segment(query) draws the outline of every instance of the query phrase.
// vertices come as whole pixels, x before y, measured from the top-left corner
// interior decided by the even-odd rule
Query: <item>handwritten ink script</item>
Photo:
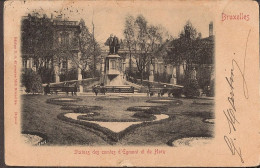
[[[249,95],[247,85],[246,79],[245,75],[246,65],[247,48],[248,40],[251,30],[249,30],[246,43],[244,58],[243,62],[243,66],[242,69],[239,65],[238,61],[234,59],[232,59],[230,72],[230,76],[225,78],[230,89],[230,92],[228,97],[227,98],[228,104],[229,102],[229,107],[223,111],[228,123],[229,129],[228,135],[224,135],[224,140],[232,154],[232,155],[236,155],[236,153],[239,157],[241,162],[244,163],[244,160],[243,160],[241,148],[236,144],[236,138],[234,134],[232,134],[236,131],[239,131],[237,130],[237,126],[239,123],[240,125],[239,120],[236,116],[236,114],[238,111],[236,107],[236,103],[235,88],[235,75],[239,74],[238,78],[239,77],[242,78],[243,94],[245,99],[249,99]],[[239,94],[240,93],[241,95],[241,92],[237,93]]]

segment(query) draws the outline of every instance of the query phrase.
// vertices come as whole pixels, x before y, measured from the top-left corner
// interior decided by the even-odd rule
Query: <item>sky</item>
[[[197,31],[202,33],[202,37],[208,37],[209,31],[208,25],[212,21],[214,21],[214,17],[211,13],[210,8],[210,3],[197,5],[189,3],[181,3],[169,1],[130,1],[81,1],[74,2],[70,1],[65,2],[61,1],[51,2],[52,1],[38,2],[25,2],[21,4],[24,15],[36,10],[41,13],[45,13],[49,18],[52,12],[54,16],[61,14],[70,21],[78,21],[82,18],[92,32],[92,19],[95,26],[95,37],[100,44],[103,44],[109,36],[111,34],[118,35],[116,36],[123,39],[123,34],[125,18],[128,15],[132,15],[135,17],[141,14],[145,17],[149,24],[157,25],[161,25],[174,37],[178,37],[179,32],[183,29],[183,27],[187,20],[190,20],[193,25],[197,30]]]

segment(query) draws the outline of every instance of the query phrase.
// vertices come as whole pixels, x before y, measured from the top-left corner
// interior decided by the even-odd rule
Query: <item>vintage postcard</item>
[[[244,0],[238,1],[169,1],[165,0],[141,1],[80,1],[76,0],[60,1],[10,1],[4,3],[4,91],[5,97],[4,111],[5,163],[12,166],[178,166],[257,166],[260,162],[259,55],[259,6],[257,2]]]

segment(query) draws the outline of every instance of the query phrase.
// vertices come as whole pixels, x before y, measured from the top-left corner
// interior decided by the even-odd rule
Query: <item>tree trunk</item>
[[[142,69],[141,74],[141,84],[143,84],[143,73],[144,71]]]
[[[130,50],[130,54],[129,57],[130,55],[129,60],[129,72],[131,75],[132,69],[132,55]]]
[[[96,67],[96,54],[95,53],[96,49],[95,34],[95,27],[93,22],[93,18],[92,17],[92,21],[93,33],[92,31],[93,35],[93,50],[94,50],[93,54],[94,52],[93,57],[93,79],[95,77]]]

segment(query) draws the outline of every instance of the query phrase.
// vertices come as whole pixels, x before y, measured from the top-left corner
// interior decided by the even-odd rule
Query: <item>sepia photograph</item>
[[[25,143],[34,145],[138,145],[190,146],[208,144],[214,136],[214,48],[215,44],[213,18],[209,13],[206,17],[199,8],[188,13],[182,13],[187,9],[166,10],[159,13],[166,18],[162,19],[155,16],[159,9],[118,9],[119,6],[75,8],[73,4],[52,11],[39,8],[31,9],[21,17],[21,58],[22,62],[20,87],[22,104],[21,132]]]
[[[4,3],[4,134],[5,164],[11,166],[108,166],[113,167],[124,166],[161,167],[174,166],[219,167],[246,166],[251,167],[259,164],[259,142],[260,135],[259,98],[259,4],[248,0],[234,1],[225,0],[215,1],[171,1],[167,0],[137,1],[126,0],[94,1],[87,0],[37,1],[30,0],[20,1],[9,0]]]

